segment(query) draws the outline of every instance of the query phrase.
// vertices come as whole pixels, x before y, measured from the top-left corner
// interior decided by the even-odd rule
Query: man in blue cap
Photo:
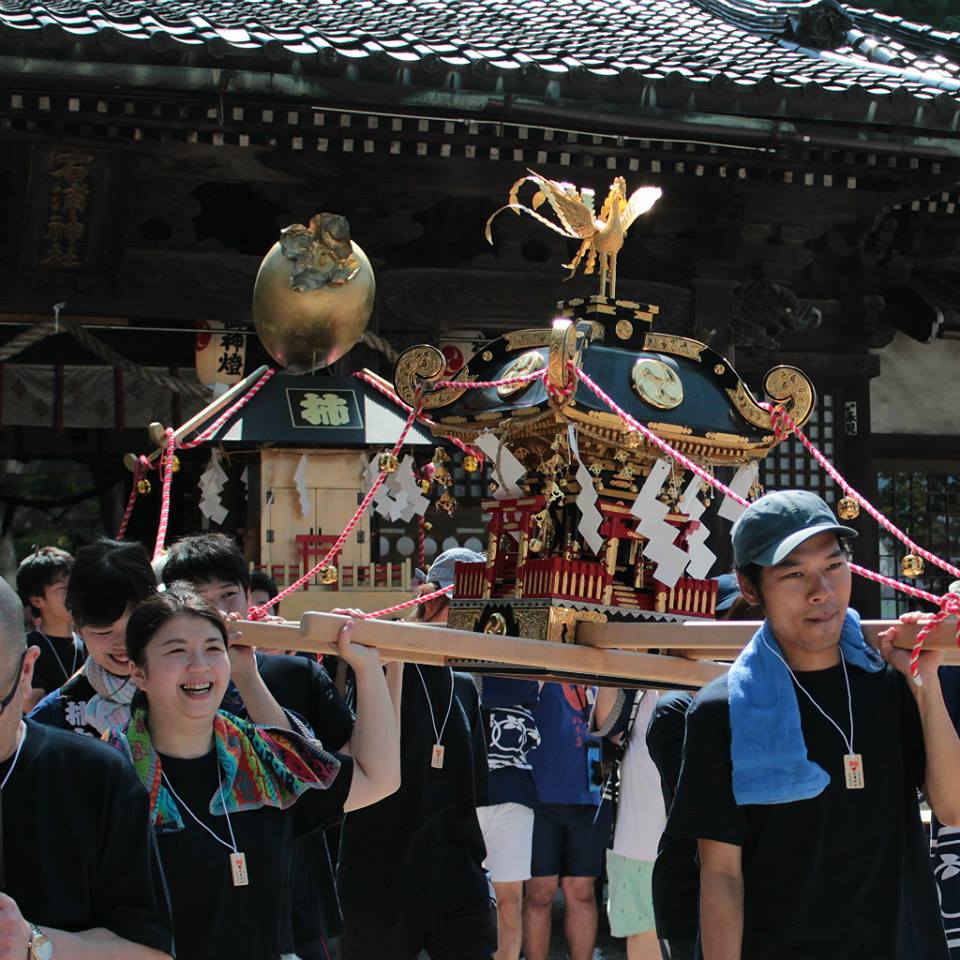
[[[734,560],[742,596],[762,607],[766,620],[727,674],[703,688],[687,715],[683,765],[668,825],[670,834],[697,839],[701,866],[701,940],[704,960],[802,960],[827,957],[846,960],[946,960],[947,954],[917,801],[917,788],[922,788],[932,809],[943,822],[960,823],[960,744],[944,705],[936,674],[943,655],[932,650],[921,654],[921,686],[908,681],[908,655],[892,646],[897,626],[881,635],[882,657],[864,641],[857,614],[849,608],[851,574],[846,543],[857,532],[840,524],[824,500],[805,491],[784,491],[763,496],[748,508],[733,527]]]

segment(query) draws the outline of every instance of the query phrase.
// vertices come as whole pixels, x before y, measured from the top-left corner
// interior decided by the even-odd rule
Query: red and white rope
[[[412,598],[384,609],[368,613],[358,614],[357,619],[368,619],[381,618],[390,614],[421,605],[434,599],[447,595],[454,589],[453,585],[445,587],[421,596]]]
[[[194,448],[210,439],[231,417],[248,403],[272,377],[277,371],[273,368],[269,368],[251,387],[247,392],[236,401],[209,426],[203,431],[189,441],[179,441],[178,446],[185,450]]]
[[[413,408],[408,404],[394,391],[387,387],[376,378],[372,377],[364,371],[356,371],[352,375],[390,399],[397,405],[409,413]],[[449,437],[448,440],[464,453],[472,455],[482,463],[485,459],[483,452],[454,437]],[[435,421],[422,415],[418,417],[419,422],[429,427],[437,426]]]
[[[259,619],[272,607],[300,588],[322,569],[329,565],[339,553],[349,536],[367,510],[376,493],[388,475],[388,471],[381,471],[345,528],[321,561],[294,582],[279,592],[277,596],[261,605],[252,609],[250,613],[251,619]],[[410,413],[398,439],[391,450],[391,455],[395,457],[399,454],[408,434],[419,414],[419,409],[410,408]]]
[[[130,521],[137,497],[139,493],[139,482],[143,475],[143,468],[142,464],[147,460],[142,456],[138,456],[134,466],[131,490],[122,518],[117,531],[115,539],[119,541],[123,540]]]
[[[771,423],[778,440],[784,440],[792,432],[821,467],[840,487],[845,495],[853,499],[881,526],[889,533],[905,545],[911,553],[919,555],[932,564],[946,571],[956,578],[960,578],[960,569],[918,545],[845,480],[819,449],[815,446],[786,412],[779,406],[763,405],[771,412]],[[781,425],[785,425],[785,431]]]
[[[720,481],[710,473],[681,453],[629,414],[621,407],[583,371],[571,363],[570,368],[573,372],[575,378],[582,382],[605,404],[627,424],[660,450],[718,490],[745,508],[750,505],[748,501]]]
[[[167,428],[165,432],[166,436],[166,444],[163,459],[161,505],[156,541],[153,554],[153,561],[158,560],[164,553],[169,516],[172,484],[174,471],[173,467],[176,445],[173,429]]]
[[[960,617],[960,595],[949,593],[941,597],[929,592],[851,563],[851,571],[865,578],[937,605],[940,609],[918,632],[910,658],[911,674],[916,681],[919,676],[919,657],[925,641],[934,628],[949,615]],[[715,488],[743,506],[749,506],[749,502],[650,431],[613,401],[586,373],[571,364],[574,375],[626,423],[662,451]],[[830,463],[808,441],[804,445],[846,492],[850,490],[879,522],[887,520],[848,485]],[[951,571],[955,568],[924,550],[922,555],[943,568]],[[957,641],[960,646],[960,619],[957,621]],[[893,532],[897,529],[887,521],[883,526]],[[796,425],[784,414],[786,419],[796,432]],[[919,551],[906,537],[903,541]],[[798,434],[798,439],[806,439]]]
[[[480,389],[497,388],[523,384],[545,378],[548,371],[544,369],[503,379],[490,381],[454,381],[450,380],[438,381],[432,386],[437,388]]]

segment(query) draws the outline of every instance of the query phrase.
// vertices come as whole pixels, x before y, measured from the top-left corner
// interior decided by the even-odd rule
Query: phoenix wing
[[[626,208],[621,218],[624,230],[628,229],[635,219],[649,210],[662,195],[661,189],[654,187],[645,187],[637,190],[631,195],[627,203]]]
[[[587,239],[595,235],[597,228],[592,210],[582,202],[579,194],[574,190],[569,193],[563,184],[543,177],[531,170],[529,180],[535,182],[565,229],[574,237],[581,239]]]

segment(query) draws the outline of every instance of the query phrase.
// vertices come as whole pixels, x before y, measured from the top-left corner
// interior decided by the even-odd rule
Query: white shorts
[[[531,866],[534,819],[534,810],[521,804],[511,802],[476,808],[487,851],[487,855],[484,864],[493,882],[500,883],[529,880],[531,876]]]

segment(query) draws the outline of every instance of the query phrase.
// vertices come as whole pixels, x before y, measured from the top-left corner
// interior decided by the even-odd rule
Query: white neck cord
[[[66,680],[69,680],[77,668],[77,661],[80,647],[77,635],[71,631],[73,643],[73,655],[72,672],[68,674],[55,646],[49,637],[39,626],[36,630],[45,641],[49,649],[54,656]]]
[[[222,789],[222,776],[219,761],[217,759],[218,779],[218,789],[221,803],[223,807],[230,836],[230,844],[225,841],[213,831],[210,827],[197,817],[191,809],[176,792],[165,773],[161,769],[161,777],[173,796],[194,821],[211,835],[217,842],[231,850],[235,854],[239,853],[229,815],[224,801]]]
[[[25,723],[21,720],[18,730],[18,742],[12,763],[3,780],[0,784],[0,793],[5,788],[15,768],[25,741],[27,731]]]
[[[447,668],[450,675],[450,697],[445,717],[438,732],[432,704],[428,690],[419,665],[415,665],[422,684],[427,701],[429,709],[431,721],[435,735],[435,744],[440,745],[442,742],[442,737],[451,712],[454,693],[454,679],[452,669]]]
[[[801,685],[793,671],[785,659],[764,639],[764,643],[771,652],[785,665],[795,684],[807,697],[814,706],[837,730],[843,739],[850,755],[854,754],[853,744],[854,738],[854,724],[852,706],[852,699],[846,662],[841,650],[840,655],[846,686],[850,727],[850,734],[849,739],[840,727],[823,709],[806,689]]]

